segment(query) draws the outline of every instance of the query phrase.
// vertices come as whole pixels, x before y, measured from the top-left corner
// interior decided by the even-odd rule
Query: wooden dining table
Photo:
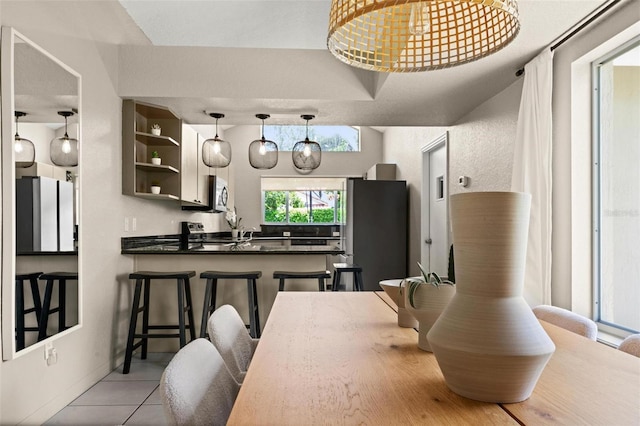
[[[382,292],[279,292],[228,421],[229,425],[302,425],[329,424],[333,425],[457,424],[489,425],[498,424],[549,424],[640,425],[640,359],[546,323],[542,324],[556,345],[556,351],[543,372],[531,397],[525,401],[513,404],[479,402],[457,395],[447,387],[434,354],[417,348],[417,334],[414,329],[398,327],[394,302]]]

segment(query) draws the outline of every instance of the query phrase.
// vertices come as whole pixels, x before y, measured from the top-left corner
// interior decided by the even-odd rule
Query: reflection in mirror
[[[51,142],[68,139],[82,142],[80,135],[80,76],[22,35],[9,28],[2,28],[2,130],[3,210],[13,212],[3,216],[3,272],[2,287],[3,359],[10,359],[25,348],[33,347],[52,336],[69,330],[80,324],[80,281],[78,277],[79,177],[77,159],[60,167],[51,160],[58,155],[50,150],[57,145]],[[26,145],[25,141],[32,142],[35,156],[33,164],[29,166],[22,154]]]

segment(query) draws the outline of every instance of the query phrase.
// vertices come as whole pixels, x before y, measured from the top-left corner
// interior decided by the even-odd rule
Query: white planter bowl
[[[151,158],[151,163],[154,165],[161,165],[161,158]]]
[[[414,301],[415,307],[411,306],[408,296],[408,289],[405,282],[403,292],[405,305],[409,313],[415,317],[419,324],[418,335],[418,346],[421,350],[432,352],[431,347],[427,338],[427,334],[438,319],[456,293],[456,287],[449,285],[441,285],[437,287],[431,284],[423,284],[418,287],[414,294]]]
[[[409,328],[418,328],[418,321],[409,313],[405,307],[404,298],[400,296],[400,285],[403,280],[401,279],[394,279],[392,280],[384,280],[379,282],[380,287],[381,287],[398,307],[398,326]]]
[[[159,186],[151,186],[151,193],[154,194],[160,194],[161,190],[161,187]]]
[[[161,129],[153,129],[152,127],[151,132],[152,134],[157,136],[161,135]]]

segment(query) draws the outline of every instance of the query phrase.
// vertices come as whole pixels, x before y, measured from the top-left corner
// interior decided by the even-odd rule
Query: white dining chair
[[[537,318],[545,321],[595,341],[597,337],[597,326],[595,322],[590,319],[563,308],[547,305],[540,305],[533,308],[533,311]]]
[[[229,372],[222,358],[215,347],[206,339],[200,338],[191,342],[179,350],[163,372],[160,382],[160,394],[166,418],[170,424],[179,425],[224,425],[227,421],[239,390],[239,386]]]
[[[233,377],[240,385],[243,381],[259,340],[250,336],[246,328],[242,319],[236,309],[230,305],[222,305],[215,310],[209,318],[207,325],[208,334],[211,341],[220,353]]]
[[[620,344],[618,348],[620,350],[633,355],[640,358],[640,334],[633,334],[626,337]]]

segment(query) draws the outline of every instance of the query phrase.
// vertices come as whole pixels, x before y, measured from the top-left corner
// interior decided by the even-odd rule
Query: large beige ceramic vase
[[[509,192],[480,192],[451,195],[450,200],[456,275],[456,293],[445,310],[428,333],[428,339],[449,388],[456,393],[475,400],[504,403],[517,402],[527,399],[531,394],[544,367],[555,350],[555,346],[535,317],[531,309],[522,297],[528,228],[531,199],[529,194]]]
[[[408,295],[409,292],[405,281],[402,289],[404,304],[407,310],[418,322],[418,346],[421,350],[432,352],[427,336],[428,333],[438,318],[446,308],[456,291],[455,286],[449,285],[441,285],[437,287],[431,284],[427,283],[422,284],[415,290],[413,298],[414,306],[411,305]]]

